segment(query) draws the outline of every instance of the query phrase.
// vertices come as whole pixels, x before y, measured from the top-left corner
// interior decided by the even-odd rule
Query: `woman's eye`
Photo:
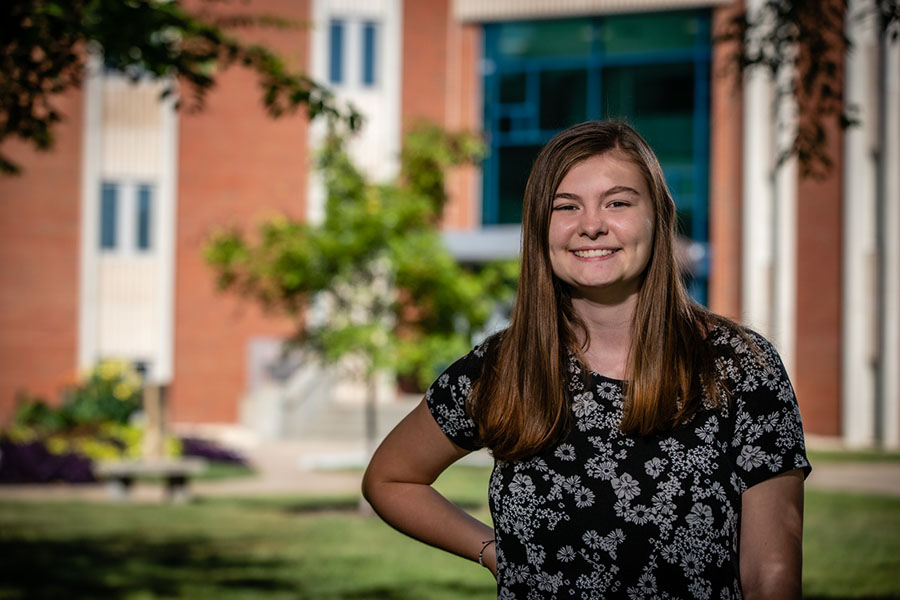
[[[575,210],[576,207],[573,205],[558,205],[553,208],[553,210],[557,211],[566,210]]]

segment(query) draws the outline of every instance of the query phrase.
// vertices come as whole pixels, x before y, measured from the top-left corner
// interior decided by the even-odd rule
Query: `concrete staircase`
[[[307,410],[285,423],[284,436],[289,439],[346,441],[363,440],[365,435],[365,408],[363,402],[350,402],[333,401],[320,403],[315,407]],[[376,426],[379,439],[383,438],[421,399],[417,396],[411,396],[377,405]]]

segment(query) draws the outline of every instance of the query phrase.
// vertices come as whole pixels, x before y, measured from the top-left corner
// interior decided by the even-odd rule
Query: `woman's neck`
[[[633,296],[622,302],[606,304],[583,298],[573,298],[572,303],[574,310],[584,324],[588,336],[587,340],[579,340],[582,344],[582,355],[588,366],[592,371],[614,379],[627,379],[629,372],[629,354],[631,349],[633,318],[637,297]]]

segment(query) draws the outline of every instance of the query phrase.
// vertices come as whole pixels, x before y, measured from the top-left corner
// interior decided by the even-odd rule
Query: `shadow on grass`
[[[213,541],[202,539],[150,543],[133,537],[75,539],[60,541],[0,540],[0,597],[5,599],[40,600],[55,598],[114,600],[137,597],[146,598],[264,598],[270,595],[301,599],[317,598],[322,591],[307,587],[289,574],[296,566],[292,561],[233,557],[217,551]],[[326,595],[332,600],[405,600],[432,593],[438,588],[465,598],[483,598],[492,596],[491,586],[469,584],[462,581],[445,581],[427,586],[427,590],[411,590],[406,582],[399,581],[391,585],[358,586],[353,589],[335,589]]]
[[[151,597],[180,597],[185,589],[194,586],[263,593],[284,590],[300,591],[296,582],[281,581],[271,576],[272,570],[289,566],[286,562],[274,560],[241,560],[209,552],[210,544],[202,539],[175,542],[149,543],[133,538],[91,538],[86,540],[56,541],[3,540],[0,545],[0,596],[7,598],[37,599],[56,598],[88,598],[109,599],[124,598],[140,592]],[[268,574],[264,577],[247,576],[262,569]]]
[[[323,513],[355,513],[360,511],[360,496],[354,495],[329,497],[287,497],[205,498],[195,499],[192,504],[199,505],[211,505],[220,506],[227,505],[246,509],[263,510],[270,510],[291,515]],[[475,511],[485,508],[485,503],[469,502],[463,500],[454,502],[464,510]]]
[[[277,496],[273,497],[235,497],[213,498],[199,498],[192,501],[192,505],[203,506],[229,506],[242,509],[260,510],[292,515],[297,514],[330,512],[349,513],[357,511],[359,507],[359,496],[347,495],[346,496],[318,497]]]
[[[415,592],[399,582],[395,587],[381,586],[360,589],[340,594],[334,597],[343,600],[408,600],[417,597]],[[442,582],[439,586],[440,590],[447,592],[456,592],[458,597],[473,598],[490,598],[492,594],[492,589],[483,585],[470,585],[463,582]],[[438,588],[433,586],[432,590]]]

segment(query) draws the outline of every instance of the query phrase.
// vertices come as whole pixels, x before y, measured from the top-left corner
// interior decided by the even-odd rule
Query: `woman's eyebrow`
[[[554,195],[554,199],[564,199],[579,200],[582,198],[578,195],[573,193],[567,192],[558,192]]]
[[[605,198],[611,195],[622,193],[627,193],[640,196],[640,192],[633,187],[622,185],[617,185],[606,190],[601,194],[601,198]],[[579,200],[582,198],[577,194],[569,192],[557,192],[554,196],[554,200],[559,199],[564,199]]]
[[[635,195],[640,195],[639,191],[629,186],[621,185],[617,185],[607,190],[603,193],[601,197],[607,197],[614,194],[623,193],[629,193]]]

